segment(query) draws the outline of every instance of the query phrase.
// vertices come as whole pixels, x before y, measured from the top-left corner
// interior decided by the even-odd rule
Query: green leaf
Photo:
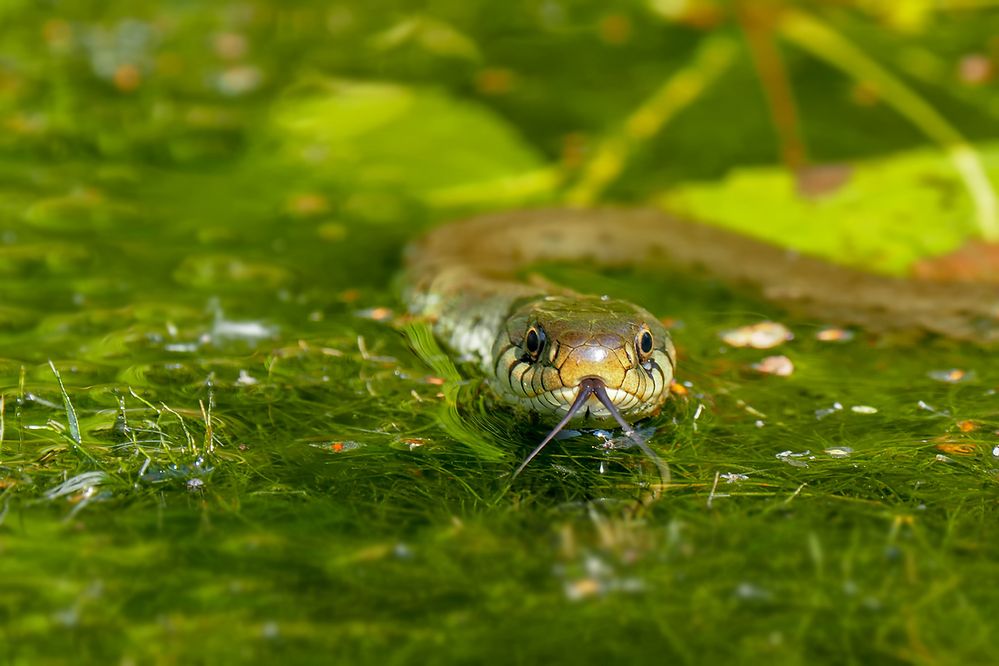
[[[668,210],[751,235],[799,251],[872,270],[904,275],[915,260],[952,251],[976,232],[973,207],[966,189],[950,160],[938,150],[928,148],[831,168],[844,181],[821,193],[807,196],[800,192],[798,178],[781,168],[736,168],[722,182],[685,184],[663,195],[661,201]],[[992,183],[999,183],[999,145],[978,146],[981,158]]]
[[[514,129],[485,107],[452,98],[440,92],[391,84],[326,81],[306,94],[285,100],[275,111],[272,124],[283,156],[326,173],[331,180],[356,187],[389,188],[406,192],[435,205],[459,205],[525,201],[538,198],[552,191],[556,183],[555,171],[546,165],[538,152],[524,142]]]

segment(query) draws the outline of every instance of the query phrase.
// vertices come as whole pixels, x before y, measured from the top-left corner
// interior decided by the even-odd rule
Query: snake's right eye
[[[532,360],[537,360],[540,354],[544,344],[545,338],[544,332],[539,326],[535,325],[529,329],[525,337],[525,350]]]

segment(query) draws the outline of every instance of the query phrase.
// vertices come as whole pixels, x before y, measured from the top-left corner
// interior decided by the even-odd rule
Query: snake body
[[[572,210],[552,209],[493,214],[439,227],[406,249],[405,299],[412,314],[432,319],[435,335],[458,356],[476,363],[500,398],[552,417],[637,419],[656,411],[668,395],[677,356],[664,326],[647,310],[628,302],[574,293],[559,287],[517,281],[517,273],[532,264],[545,261],[582,261],[595,267],[667,264],[680,269],[703,271],[730,283],[754,285],[766,298],[794,306],[825,321],[858,324],[869,329],[916,328],[959,339],[987,342],[999,339],[999,294],[993,286],[927,283],[870,274],[798,254],[747,237],[652,210]],[[593,386],[601,384],[613,405],[606,405]]]

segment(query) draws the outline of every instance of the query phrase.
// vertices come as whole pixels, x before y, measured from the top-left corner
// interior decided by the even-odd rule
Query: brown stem
[[[776,132],[782,161],[790,170],[798,171],[807,165],[807,152],[803,142],[799,117],[787,71],[775,40],[776,11],[765,3],[751,0],[742,4],[738,14],[740,26],[745,36],[747,45],[767,101],[773,125]]]

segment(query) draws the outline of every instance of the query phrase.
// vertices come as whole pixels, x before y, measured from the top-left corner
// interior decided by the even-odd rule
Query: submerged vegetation
[[[509,476],[546,428],[493,407],[475,375],[443,354],[421,324],[403,319],[395,285],[403,247],[425,227],[474,212],[548,203],[660,205],[834,260],[893,274],[996,233],[999,14],[985,2],[744,2],[524,3],[515,9],[484,2],[306,4],[251,0],[208,8],[185,2],[14,2],[0,6],[0,481],[0,663],[214,663],[259,660],[419,663],[666,660],[679,663],[990,663],[999,612],[999,512],[999,373],[992,350],[914,333],[879,335],[800,318],[703,276],[649,268],[596,273],[581,265],[542,266],[545,279],[638,302],[670,323],[680,354],[676,395],[662,415],[641,425],[672,471],[672,483],[653,501],[658,475],[644,456],[603,432],[555,442],[512,483]],[[772,349],[730,345],[721,336],[768,320],[785,326]]]

